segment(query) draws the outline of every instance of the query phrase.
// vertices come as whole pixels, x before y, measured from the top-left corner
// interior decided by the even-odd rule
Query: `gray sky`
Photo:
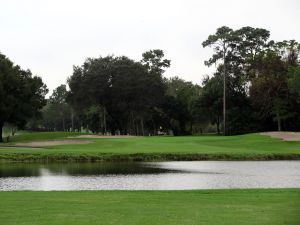
[[[40,75],[50,90],[65,82],[68,76],[72,75],[73,65],[81,65],[87,57],[105,56],[109,54],[124,55],[137,60],[141,60],[141,53],[151,49],[160,49],[164,50],[166,57],[171,60],[171,68],[166,71],[166,77],[177,76],[200,84],[204,74],[211,74],[212,69],[204,66],[204,62],[212,53],[212,49],[203,49],[201,43],[220,26],[225,25],[235,29],[244,26],[249,26],[265,28],[271,31],[271,38],[277,41],[288,39],[295,39],[300,41],[300,0],[162,0],[105,0],[5,0],[0,0],[0,51],[24,69],[30,68],[34,75]]]

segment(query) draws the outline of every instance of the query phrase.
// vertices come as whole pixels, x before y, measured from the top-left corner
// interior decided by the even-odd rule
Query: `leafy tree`
[[[111,74],[111,66],[115,58],[111,56],[101,57],[97,59],[88,58],[81,67],[74,67],[74,71],[72,76],[68,79],[68,83],[70,88],[70,92],[68,96],[68,101],[72,106],[76,110],[81,114],[84,114],[82,109],[86,109],[92,106],[95,106],[102,110],[102,121],[104,132],[106,132],[106,116],[107,112],[106,107],[109,102],[110,96],[110,91],[112,79]]]
[[[124,56],[120,57],[107,56],[109,57],[101,57],[94,59],[89,59],[80,67],[74,67],[74,74],[69,78],[68,83],[70,87],[70,93],[67,99],[82,116],[91,114],[81,109],[96,108],[102,121],[98,124],[103,128],[94,129],[96,132],[102,129],[104,134],[109,131],[114,134],[117,130],[122,133],[139,134],[145,134],[145,124],[149,124],[148,117],[151,121],[151,114],[159,104],[164,94],[164,85],[160,74],[155,73],[146,66]],[[96,114],[94,110],[92,115]]]
[[[297,94],[299,97],[300,95],[300,66],[295,66],[297,67],[293,67],[289,68],[288,75],[288,85],[291,92]],[[299,100],[300,102],[300,99]]]
[[[196,105],[199,109],[198,112],[207,116],[207,118],[212,124],[216,124],[217,128],[217,133],[220,134],[220,125],[222,117],[222,95],[223,97],[222,88],[223,83],[220,76],[215,76],[211,78],[207,77],[203,82],[203,87],[202,92],[198,100]]]
[[[169,123],[175,135],[191,133],[193,132],[193,125],[196,121],[196,114],[194,114],[195,103],[199,96],[202,89],[197,85],[192,84],[191,82],[187,82],[177,77],[166,80],[166,97],[164,106],[164,110],[167,114],[169,118],[170,122]],[[187,125],[189,122],[189,131],[187,131]]]
[[[47,102],[47,105],[43,108],[42,113],[43,116],[42,125],[46,130],[50,130],[63,131],[70,130],[70,126],[72,131],[73,129],[74,131],[74,116],[73,111],[71,107],[66,101],[67,95],[68,97],[68,92],[66,88],[66,85],[61,85],[54,89],[52,94]]]
[[[293,41],[282,41],[284,42],[275,43],[267,51],[263,52],[256,57],[257,72],[257,76],[252,81],[250,89],[250,96],[252,100],[252,104],[259,113],[259,118],[265,120],[269,118],[273,118],[273,120],[277,122],[277,129],[282,131],[282,122],[286,123],[293,118],[294,123],[299,120],[297,115],[299,104],[297,100],[299,97],[297,90],[297,66],[299,53],[297,43]]]
[[[261,28],[243,27],[237,30],[233,30],[227,27],[220,27],[214,35],[210,35],[207,40],[203,42],[203,46],[214,46],[214,55],[205,63],[208,65],[217,64],[217,70],[213,77],[223,76],[223,109],[223,126],[226,121],[226,110],[228,117],[228,124],[225,130],[228,134],[232,134],[242,130],[245,132],[255,130],[273,129],[273,120],[276,121],[278,129],[282,129],[283,121],[286,128],[292,127],[291,119],[298,121],[297,113],[298,109],[297,76],[295,76],[299,62],[299,56],[300,48],[298,43],[294,40],[278,42],[269,41],[270,32]],[[209,96],[205,96],[206,88],[204,85],[203,89],[202,104]],[[248,131],[242,128],[247,125]]]
[[[144,65],[148,68],[148,70],[154,73],[161,75],[164,73],[164,68],[166,68],[170,67],[170,65],[171,61],[167,59],[164,59],[164,53],[163,51],[159,49],[154,49],[156,50],[151,50],[144,53],[142,55],[143,58],[141,62]]]
[[[65,104],[66,102],[66,98],[68,93],[66,87],[67,86],[63,84],[59,86],[55,89],[53,91],[52,95],[50,97],[50,102],[56,103],[59,104]]]
[[[84,118],[85,124],[86,124],[88,129],[92,131],[94,133],[98,133],[102,130],[103,132],[103,126],[102,121],[103,123],[102,116],[104,115],[100,114],[104,111],[98,106],[90,106],[85,112]]]
[[[18,66],[14,65],[4,54],[0,54],[0,122],[0,142],[3,142],[2,135],[2,128],[6,122],[14,125],[19,127],[23,127],[28,119],[33,116],[37,116],[40,112],[39,111],[45,104],[45,96],[47,92],[46,85],[42,81],[41,77],[32,76],[32,74],[29,70],[25,71]]]

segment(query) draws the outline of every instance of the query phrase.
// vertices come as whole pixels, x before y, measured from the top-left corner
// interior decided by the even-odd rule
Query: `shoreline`
[[[209,154],[201,153],[196,154],[182,153],[159,153],[161,154],[153,153],[145,153],[123,154],[117,154],[101,153],[97,154],[93,153],[89,154],[88,153],[82,154],[43,154],[35,153],[37,154],[21,153],[2,153],[0,156],[0,163],[11,162],[141,162],[164,161],[231,161],[260,161],[283,160],[300,160],[300,154],[294,154],[290,153],[288,154],[283,153],[257,154],[223,154],[213,153]]]

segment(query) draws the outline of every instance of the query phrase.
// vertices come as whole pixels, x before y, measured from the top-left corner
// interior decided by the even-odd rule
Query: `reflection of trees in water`
[[[13,164],[8,164],[4,163],[6,164],[0,164],[0,177],[20,177],[25,176],[23,177],[34,176],[39,176],[39,168],[38,164],[19,163]]]
[[[16,177],[43,176],[46,174],[45,171],[48,171],[47,175],[82,175],[115,174],[147,174],[160,173],[175,172],[177,171],[162,168],[154,167],[147,165],[143,163],[129,163],[115,162],[111,163],[107,162],[103,162],[99,163],[66,163],[56,164],[48,163],[50,164],[28,163],[10,164],[6,164],[0,165],[0,177]]]

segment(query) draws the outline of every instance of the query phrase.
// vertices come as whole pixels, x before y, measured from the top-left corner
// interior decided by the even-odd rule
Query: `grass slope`
[[[141,225],[230,225],[234,224],[245,225],[294,225],[299,224],[300,218],[300,189],[276,189],[266,190],[263,189],[259,190],[234,190],[192,191],[93,191],[71,192],[0,192],[0,218],[1,224],[10,225],[16,224],[21,225],[62,225],[93,224],[106,225]]]
[[[91,139],[94,143],[83,145],[63,145],[44,148],[4,148],[0,146],[0,159],[5,160],[18,160],[22,161],[39,160],[117,160],[203,160],[207,159],[218,160],[255,160],[278,159],[300,159],[300,142],[288,142],[257,134],[247,134],[249,135],[231,136],[224,137],[222,136],[195,136],[173,137],[141,137],[122,139]],[[23,134],[15,137],[12,144],[16,142],[22,142],[38,140],[56,140],[78,135],[78,133],[71,133],[58,132],[54,133],[33,133]]]

